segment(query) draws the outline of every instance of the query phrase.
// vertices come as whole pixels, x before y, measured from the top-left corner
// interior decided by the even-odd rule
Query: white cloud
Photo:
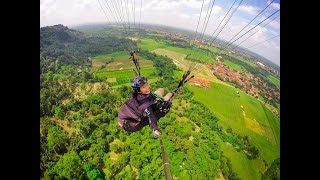
[[[251,15],[257,15],[258,14],[257,9],[256,7],[250,6],[240,5],[242,6],[239,6],[238,10],[245,12]]]
[[[212,14],[218,14],[222,13],[222,8],[219,6],[214,5],[213,7]]]
[[[149,9],[156,10],[169,10],[177,8],[179,9],[186,8],[199,9],[200,11],[202,4],[202,0],[175,0],[177,1],[169,0],[154,0],[150,1],[146,0],[143,0],[143,9],[141,10],[151,10]],[[203,10],[206,9],[209,4],[210,0],[205,0],[203,7]],[[140,2],[138,3],[136,2],[139,6],[140,7]],[[145,4],[147,5],[144,5]]]
[[[276,18],[276,19],[269,23],[269,27],[270,26],[275,29],[280,30],[280,21],[277,21],[278,18]]]
[[[274,36],[275,35],[279,35],[281,33],[279,31],[275,31],[270,29],[268,29],[269,33],[273,35]]]
[[[58,24],[62,24],[70,27],[71,26],[84,23],[95,22],[107,22],[106,18],[99,4],[100,1],[108,17],[111,21],[115,21],[111,14],[113,14],[106,7],[106,1],[107,1],[111,8],[111,1],[116,2],[120,5],[120,1],[108,0],[76,0],[71,1],[59,0],[40,0],[40,27]],[[195,31],[199,16],[202,3],[202,0],[142,0],[141,19],[142,23],[162,24]],[[218,37],[228,41],[246,25],[251,20],[252,16],[240,18],[240,14],[236,13],[234,15],[227,25],[223,30]],[[245,47],[263,41],[277,33],[280,25],[280,20],[277,18],[266,27],[242,44]],[[224,2],[216,1],[212,11],[211,17],[205,33],[211,35],[225,15],[224,10],[228,10],[229,7],[224,7]],[[279,41],[277,37],[271,41],[275,44],[266,47],[266,42],[253,48],[252,50],[266,57],[270,58],[274,61],[281,61],[277,57],[279,53]],[[205,16],[210,0],[205,0],[201,17],[201,20],[198,29],[198,33],[202,28]],[[136,24],[139,19],[140,9],[140,0],[132,0],[135,2],[136,18],[135,16]],[[251,6],[242,6],[242,10],[248,13],[257,13],[258,8]],[[129,0],[130,22],[133,22],[131,1]],[[237,44],[256,30],[252,31],[234,43]],[[245,29],[240,35],[247,31],[252,25],[256,25],[257,21]],[[126,7],[124,3],[122,7]],[[265,21],[262,25],[269,21]]]
[[[259,54],[265,57],[275,63],[279,65],[280,63],[280,45],[279,38],[275,38],[273,39],[265,42],[251,48],[250,49],[250,50]],[[245,48],[264,41],[275,35],[280,34],[275,31],[270,30],[265,27],[260,30],[259,30],[263,25],[260,25],[233,43],[236,45],[238,44],[258,30],[259,31],[242,43],[240,46]],[[238,17],[234,17],[227,25],[223,30],[217,38],[222,39],[228,42],[231,38],[239,32],[247,23],[246,23]],[[233,41],[245,33],[250,29],[256,25],[257,24],[251,24],[233,39],[231,42]]]
[[[187,1],[183,0],[178,1],[182,3],[181,4],[185,6],[190,8],[199,9],[199,11],[200,11],[202,4],[202,0],[189,0]],[[203,8],[205,9],[208,5],[210,1],[211,0],[205,0],[204,3]]]
[[[275,9],[279,9],[280,8],[280,4],[278,3],[274,3],[274,2],[269,6]],[[267,4],[270,4],[271,2],[272,1],[268,0]]]
[[[262,43],[248,49],[255,52],[265,57],[275,63],[279,65],[280,65],[280,38],[278,37],[268,41],[264,41],[271,38],[266,36],[267,31],[266,30],[264,34],[263,34],[259,32],[256,34],[260,34],[252,36],[253,39],[244,46],[245,47],[249,47],[255,44],[260,43]],[[261,36],[257,38],[253,36]]]
[[[202,21],[202,23],[205,19],[208,12],[208,16],[210,13],[211,10],[210,20],[209,18],[209,23],[213,23],[213,22],[217,21],[217,17],[215,17],[223,12],[221,7],[217,6],[213,6],[212,12],[211,9],[202,12],[200,21]],[[196,15],[198,16],[197,17],[199,18],[200,13]]]
[[[142,10],[151,10],[149,9],[156,10],[169,10],[177,8],[180,9],[186,8],[190,8],[195,9],[200,11],[202,4],[202,0],[175,0],[177,1],[169,0],[154,0],[150,1],[146,0],[143,0],[143,4],[145,3],[147,5],[143,5],[143,6]],[[203,11],[205,11],[208,7],[210,0],[205,0],[203,6]],[[217,11],[219,11],[219,7],[215,7],[214,5],[214,8],[218,8]],[[139,5],[141,4],[139,3],[138,3]]]
[[[267,19],[266,18],[270,15],[272,14],[270,13],[268,14],[266,15],[268,16],[263,15],[257,18],[255,22],[254,20],[254,24],[257,24],[263,21],[264,19],[265,21],[260,25],[264,25],[268,23],[268,25],[266,27],[272,28],[276,30],[280,30],[280,19],[278,15],[280,14],[278,13],[277,13]]]
[[[265,27],[260,30],[261,26],[260,28],[259,25],[255,31],[254,30],[252,31],[253,33],[257,31],[258,29],[259,30],[258,32],[254,34],[251,38],[252,39],[248,39],[249,43],[251,41],[253,43],[258,43],[263,41],[267,39],[266,34],[268,31]]]
[[[157,4],[156,5],[151,7],[152,9],[157,10],[170,10],[175,9],[182,3],[180,3],[176,1],[165,0],[157,2]]]
[[[280,38],[278,37],[279,38],[275,38],[269,41],[267,41],[251,48],[250,49],[250,50],[255,52],[265,57],[275,63],[279,65],[280,65],[280,45],[279,47],[280,42]]]
[[[40,1],[40,16],[43,15],[43,16],[49,14],[53,12],[56,7],[56,3],[55,0],[44,0]]]
[[[179,14],[178,16],[182,18],[186,18],[185,19],[191,18],[191,16],[187,14]]]
[[[93,22],[105,22],[106,18],[102,11],[98,1],[83,0],[71,1],[54,0],[54,1],[47,0],[43,2],[40,6],[40,26],[44,26],[58,24],[63,24],[69,26],[75,25],[80,23]],[[100,1],[104,7],[105,7],[101,0]],[[111,18],[110,14],[106,14],[110,17]],[[106,13],[107,12],[105,8]]]
[[[94,7],[96,7],[98,4],[97,0],[91,1],[93,0],[76,0],[75,3],[76,1],[75,8],[78,9],[82,9],[80,10]]]
[[[155,5],[156,5],[158,0],[153,0],[150,2],[149,0],[149,3],[147,3],[144,1],[142,1],[146,4],[143,4],[142,11],[144,11],[148,10]]]

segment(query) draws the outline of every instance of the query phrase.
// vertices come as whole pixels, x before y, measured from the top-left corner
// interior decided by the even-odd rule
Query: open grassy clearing
[[[132,69],[128,69],[126,70],[105,71],[98,71],[94,74],[99,78],[104,79],[106,79],[107,82],[109,78],[110,79],[109,82],[111,86],[119,85],[129,83],[135,75]],[[155,67],[146,67],[141,70],[141,72],[142,74],[149,79],[156,78],[157,78],[156,71]]]
[[[92,64],[93,68],[98,68],[104,65],[105,65],[105,68],[102,69],[108,71],[117,70],[130,69],[135,68],[133,63],[132,60],[129,60],[130,54],[129,56],[128,52],[122,51],[118,51],[120,52],[116,52],[109,54],[103,54],[93,57],[92,58]],[[141,68],[146,67],[153,66],[153,62],[151,60],[147,60],[142,57],[139,56],[140,63],[139,63]]]
[[[160,42],[150,39],[141,39],[141,42],[138,43],[139,48],[145,49],[151,51],[153,51],[159,48],[168,50],[172,51],[186,55],[186,56],[190,54],[189,58],[197,59],[203,62],[213,63],[215,60],[215,59],[211,54],[207,54],[206,52],[201,49],[197,48],[183,48],[171,46],[166,45],[164,42]]]
[[[238,152],[236,150],[230,143],[226,142],[221,142],[221,150],[223,151],[224,155],[231,159],[232,167],[233,171],[234,171],[238,174],[241,179],[248,180],[255,180],[260,179],[261,175],[260,175],[259,171],[262,172],[265,168],[262,161],[258,159],[254,160],[249,160],[244,153]]]
[[[247,70],[241,66],[230,61],[226,60],[224,60],[223,63],[224,64],[232,69],[236,71],[243,72],[247,72]]]
[[[150,33],[145,34],[148,36],[164,37],[164,35],[160,34]]]
[[[280,90],[280,79],[279,79],[273,75],[268,75],[266,78]]]
[[[139,48],[147,50],[152,51],[158,48],[162,48],[166,46],[166,45],[163,44],[151,39],[141,39],[141,40],[138,44],[138,46]]]
[[[219,118],[219,122],[224,128],[231,127],[234,132],[244,135],[247,135],[251,137],[253,142],[258,148],[262,159],[265,159],[269,164],[275,159],[280,156],[280,120],[272,114],[272,112],[259,101],[254,98],[235,88],[212,82],[210,90],[193,86],[187,85],[194,93],[194,98],[203,103]],[[239,91],[241,97],[238,97],[236,91]],[[247,125],[244,117],[248,118],[247,121]]]
[[[187,55],[164,49],[159,48],[153,51],[154,53],[161,55],[166,56],[172,59],[174,64],[175,64],[181,69],[184,71],[188,69],[192,63],[196,68],[192,73],[192,74],[196,74],[197,77],[202,78],[215,82],[224,84],[228,84],[224,82],[219,80],[207,66],[201,63],[189,61],[184,58]],[[175,76],[180,78],[182,74]]]

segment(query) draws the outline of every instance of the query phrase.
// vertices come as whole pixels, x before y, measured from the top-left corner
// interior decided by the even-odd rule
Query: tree
[[[232,133],[232,128],[230,127],[228,127],[226,131],[228,132],[226,133]]]
[[[81,167],[81,162],[80,158],[76,152],[72,151],[63,155],[63,156],[57,163],[54,167],[54,172],[61,178],[73,179],[77,180],[78,179],[82,179],[83,175],[83,170]]]
[[[97,169],[94,169],[92,170],[88,172],[87,171],[87,176],[89,179],[90,180],[103,180],[103,176],[101,172]]]
[[[248,149],[249,152],[248,157],[250,159],[256,159],[259,155],[259,149],[252,145],[250,145]]]
[[[84,150],[80,152],[80,156],[84,159],[85,159],[89,162],[96,166],[100,166],[101,165],[103,161],[103,157],[105,153],[108,149],[105,144],[99,143],[98,144],[94,144],[88,149],[90,150]]]
[[[99,105],[95,104],[91,104],[89,110],[93,115],[97,115],[102,112],[102,110]]]
[[[49,101],[48,100],[50,96],[50,93],[48,89],[46,88],[41,88],[40,93],[40,116],[42,117],[46,115],[49,115],[50,113],[51,106],[51,102]]]
[[[61,119],[64,119],[65,115],[65,112],[64,111],[61,107],[57,106],[59,107],[55,107],[55,116]]]
[[[276,159],[275,159],[270,166],[264,173],[261,178],[263,180],[271,179],[276,180],[280,180],[280,158]]]
[[[91,74],[87,71],[82,71],[81,76],[82,81],[84,82],[88,81],[93,78],[92,75],[93,74]]]
[[[119,144],[115,143],[113,143],[112,145],[111,143],[110,150],[115,152],[116,153],[121,153],[122,149],[122,148]]]
[[[48,130],[47,140],[48,144],[50,150],[59,151],[59,152],[62,151],[66,150],[66,144],[68,140],[67,135],[63,132],[56,126],[52,126],[54,127],[50,127]]]
[[[92,164],[90,163],[85,163],[83,167],[84,171],[85,169],[86,174],[89,179],[90,180],[103,180],[103,175],[98,169],[94,168]]]

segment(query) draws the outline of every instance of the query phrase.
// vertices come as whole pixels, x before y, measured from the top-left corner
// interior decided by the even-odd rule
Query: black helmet
[[[131,56],[134,56],[135,51],[133,49],[130,53]]]
[[[136,76],[133,80],[132,78],[131,85],[133,89],[137,89],[144,85],[147,81],[147,79],[145,77],[141,76]]]

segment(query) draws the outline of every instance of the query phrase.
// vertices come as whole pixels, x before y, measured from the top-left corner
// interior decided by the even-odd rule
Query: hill
[[[115,27],[90,28],[74,30],[58,25],[42,29],[40,36],[41,45],[40,58],[41,69],[40,82],[40,179],[163,179],[165,175],[162,162],[160,148],[158,139],[152,138],[152,132],[148,126],[137,132],[129,134],[119,127],[116,120],[120,106],[130,97],[131,89],[128,83],[133,74],[127,52],[136,45],[140,47],[140,54],[142,71],[150,80],[151,90],[163,86],[166,92],[172,91],[177,85],[181,76],[184,71],[183,66],[176,66],[172,58],[182,62],[189,62],[181,55],[190,51],[183,42],[168,37],[164,37],[168,44],[163,45],[163,50],[144,44],[146,41],[139,39],[133,42],[119,31],[115,31]],[[162,137],[170,164],[170,169],[174,179],[259,179],[263,177],[275,177],[279,174],[280,134],[279,126],[280,122],[265,106],[261,101],[228,84],[212,77],[211,90],[188,85],[181,89],[175,97],[170,113],[160,119],[159,126],[163,133]],[[211,60],[203,58],[198,61],[199,66],[204,67],[204,62]],[[159,38],[163,37],[144,33],[148,37]],[[201,72],[202,76],[208,76],[208,70]],[[101,49],[91,50],[96,46],[101,46]],[[94,39],[103,39],[95,43]],[[240,91],[240,98],[235,92]],[[198,48],[199,54],[204,51]],[[164,52],[169,56],[161,56]]]
[[[73,64],[78,65],[88,63],[90,63],[90,57],[95,54],[102,53],[110,53],[114,51],[125,50],[129,51],[134,44],[128,39],[111,36],[104,36],[102,37],[98,35],[89,35],[79,31],[71,29],[60,24],[52,26],[40,28],[40,55],[45,58],[59,59],[61,64]]]

